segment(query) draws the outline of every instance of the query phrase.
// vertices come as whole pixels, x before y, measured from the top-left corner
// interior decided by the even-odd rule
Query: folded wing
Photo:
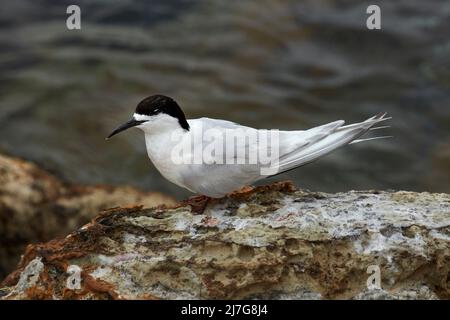
[[[277,174],[288,171],[311,162],[331,152],[340,147],[349,144],[376,139],[385,138],[387,137],[378,137],[363,139],[358,139],[372,129],[378,129],[373,126],[390,118],[386,117],[386,113],[381,113],[362,122],[344,126],[344,121],[340,120],[328,124],[303,131],[285,131],[280,137],[280,154],[279,161],[272,166],[278,169]]]

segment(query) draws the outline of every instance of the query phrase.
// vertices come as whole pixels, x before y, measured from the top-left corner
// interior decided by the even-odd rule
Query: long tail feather
[[[380,113],[362,122],[343,126],[343,121],[336,123],[336,126],[328,127],[330,130],[325,133],[322,130],[320,136],[316,134],[317,128],[313,128],[302,133],[298,137],[298,140],[308,136],[310,143],[303,144],[286,154],[280,156],[280,160],[275,166],[279,173],[285,172],[306,164],[311,162],[323,156],[344,145],[357,143],[365,141],[388,138],[389,136],[367,138],[359,139],[364,134],[371,130],[377,130],[386,128],[390,126],[373,127],[379,123],[391,119],[391,117],[386,117],[387,113]],[[311,139],[311,132],[313,136]]]
[[[392,126],[381,126],[379,127],[373,127],[368,130],[370,131],[384,129],[390,128]]]
[[[393,136],[380,136],[376,137],[373,137],[369,138],[359,139],[353,140],[353,141],[349,143],[349,145],[358,143],[367,141],[376,140],[380,139],[393,138]]]

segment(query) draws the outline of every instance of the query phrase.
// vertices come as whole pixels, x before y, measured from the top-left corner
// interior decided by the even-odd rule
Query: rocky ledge
[[[102,212],[88,224],[64,238],[37,245],[29,245],[17,269],[6,278],[0,293],[3,299],[225,299],[252,298],[287,299],[450,299],[450,195],[425,193],[403,192],[354,191],[332,194],[296,190],[289,182],[262,187],[250,188],[222,199],[209,202],[205,210],[199,214],[198,202],[188,201],[172,207],[159,207],[148,209],[137,207],[113,209]]]
[[[55,237],[65,235],[94,218],[102,209],[139,203],[149,207],[161,204],[171,204],[176,203],[172,198],[157,192],[143,192],[131,187],[91,186],[77,185],[65,183],[32,163],[0,154],[0,280],[15,268],[27,244],[51,240]]]

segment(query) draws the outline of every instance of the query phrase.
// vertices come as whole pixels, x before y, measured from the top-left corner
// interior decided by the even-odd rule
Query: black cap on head
[[[174,100],[169,97],[161,95],[154,95],[148,97],[143,100],[137,105],[135,113],[138,114],[148,116],[154,116],[158,114],[163,113],[171,116],[177,119],[181,127],[186,130],[189,130],[189,125],[182,110]],[[121,132],[130,128],[138,126],[148,121],[147,119],[136,119],[134,117],[114,130],[107,138],[108,139],[117,134]]]
[[[189,125],[183,112],[179,106],[176,101],[169,97],[162,95],[152,95],[142,100],[137,106],[135,113],[143,115],[152,116],[156,115],[160,113],[164,113],[169,115],[178,119],[180,126],[186,130],[189,130]]]

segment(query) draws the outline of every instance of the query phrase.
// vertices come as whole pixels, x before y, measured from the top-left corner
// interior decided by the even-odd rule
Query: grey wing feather
[[[362,122],[343,126],[344,121],[337,121],[324,126],[313,128],[304,132],[304,136],[308,132],[312,135],[302,139],[309,141],[296,149],[285,154],[280,154],[280,161],[273,166],[278,169],[278,173],[280,173],[293,169],[311,162],[323,156],[340,147],[348,144],[371,140],[374,138],[355,140],[363,135],[375,125],[389,119],[384,112]],[[317,128],[323,128],[316,134]],[[302,140],[301,134],[296,138]],[[293,139],[292,134],[290,139]],[[386,138],[384,137],[376,137],[379,138]]]
[[[342,146],[367,140],[365,139],[356,140],[367,132],[375,125],[388,119],[385,114],[379,114],[362,122],[344,126],[344,121],[340,120],[303,131],[279,131],[279,159],[270,165],[279,173],[294,169],[311,162]],[[190,165],[183,180],[185,187],[196,192],[216,197],[220,197],[247,184],[250,184],[267,176],[261,174],[261,164],[248,164],[247,156],[240,153],[234,154],[234,164],[225,163],[226,152],[224,148],[221,155],[224,160],[224,164]],[[254,132],[259,130],[227,121],[204,118],[195,120],[196,125],[202,124],[204,131],[213,128],[221,130],[219,131],[242,129],[247,129]],[[247,139],[244,147],[250,152],[259,152],[260,144],[250,144]],[[267,146],[266,154],[272,152],[271,146]],[[204,148],[211,142],[203,140]]]

